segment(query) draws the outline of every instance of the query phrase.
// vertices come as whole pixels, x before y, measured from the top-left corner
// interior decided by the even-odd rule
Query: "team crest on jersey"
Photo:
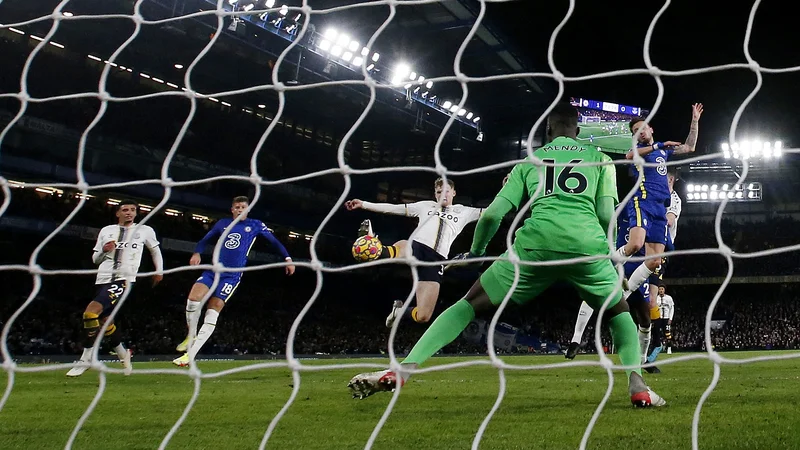
[[[252,228],[248,226],[246,226],[245,229],[245,231],[249,233],[250,231],[251,233]]]
[[[644,220],[643,218],[643,222],[644,226],[647,226],[648,224],[646,217]]]

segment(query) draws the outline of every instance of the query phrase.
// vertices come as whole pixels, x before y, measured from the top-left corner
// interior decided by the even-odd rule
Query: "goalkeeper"
[[[483,256],[488,243],[498,230],[501,220],[509,211],[520,208],[539,186],[540,181],[544,183],[531,207],[531,216],[516,233],[513,245],[514,252],[524,261],[552,262],[579,257],[610,255],[606,234],[617,200],[616,176],[614,165],[537,167],[529,163],[521,163],[514,167],[507,182],[481,217],[476,228],[470,253],[474,256]],[[625,300],[621,299],[618,276],[610,259],[599,259],[594,261],[543,266],[519,265],[519,283],[511,294],[511,301],[522,304],[534,298],[558,280],[568,281],[577,288],[582,299],[594,308],[599,308],[617,287],[618,291],[610,301],[606,314],[613,339],[623,365],[638,366],[641,360],[636,328]],[[463,298],[445,311],[435,320],[401,364],[416,368],[460,335],[477,314],[492,311],[503,301],[514,280],[515,265],[506,259],[498,259],[492,264]],[[577,111],[568,103],[556,105],[547,119],[549,143],[534,152],[535,156],[549,164],[567,164],[611,162],[609,157],[577,141]],[[380,391],[395,389],[398,374],[385,370],[355,376],[348,385],[356,398],[362,398]],[[663,406],[666,402],[646,386],[639,369],[626,371],[631,401],[636,406]],[[407,375],[400,373],[401,383],[405,382]]]

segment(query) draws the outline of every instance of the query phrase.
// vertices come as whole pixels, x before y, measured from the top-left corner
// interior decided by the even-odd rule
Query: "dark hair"
[[[645,120],[641,118],[633,118],[629,123],[629,129],[633,134],[633,128],[637,123],[642,122]]]
[[[434,187],[437,188],[444,185],[444,179],[440,177],[441,178],[437,178],[434,184]],[[448,177],[447,182],[451,189],[455,189],[455,184],[453,180],[449,178]]]
[[[120,211],[122,207],[123,206],[128,205],[132,205],[138,210],[139,205],[136,201],[132,200],[121,200],[116,206],[116,211]]]
[[[232,204],[241,203],[248,203],[249,205],[249,198],[246,196],[237,196],[233,198],[232,203]]]
[[[555,126],[566,128],[577,128],[578,120],[578,110],[568,102],[560,102],[553,108],[548,116],[548,122],[551,128]]]

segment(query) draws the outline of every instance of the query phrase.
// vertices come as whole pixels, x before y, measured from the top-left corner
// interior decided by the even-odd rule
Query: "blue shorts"
[[[668,241],[668,223],[666,217],[666,208],[664,204],[656,201],[641,200],[635,196],[626,206],[626,210],[629,222],[629,227],[640,227],[646,230],[645,242],[661,244],[666,246]]]
[[[650,302],[649,297],[650,286],[649,282],[643,282],[637,290],[631,293],[627,300],[629,304],[633,303],[637,301],[644,301],[648,303]],[[643,263],[641,262],[628,262],[623,265],[625,277],[629,279],[632,275],[635,270]]]
[[[216,297],[226,302],[232,297],[240,282],[242,273],[225,272],[219,274],[219,281],[211,297]],[[215,272],[208,270],[203,272],[201,276],[196,281],[196,283],[201,283],[211,288],[213,284]]]

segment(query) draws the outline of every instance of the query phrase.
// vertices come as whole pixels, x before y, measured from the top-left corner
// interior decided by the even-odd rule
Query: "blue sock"
[[[651,353],[647,358],[647,362],[650,363],[654,362],[657,358],[658,354],[662,351],[663,346],[658,346],[653,349]]]

